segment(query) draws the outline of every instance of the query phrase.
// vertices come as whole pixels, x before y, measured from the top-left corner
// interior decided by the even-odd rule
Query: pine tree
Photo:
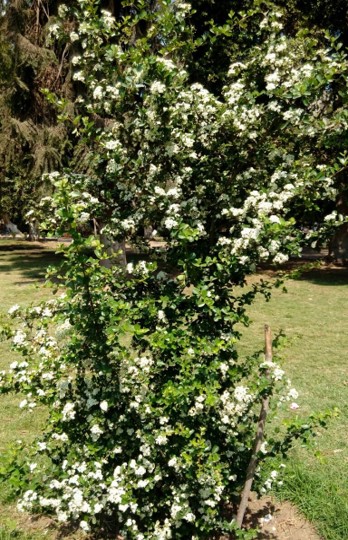
[[[9,219],[17,222],[20,226],[24,225],[26,211],[41,198],[47,188],[42,178],[43,173],[50,171],[62,165],[66,154],[68,139],[66,126],[57,122],[57,114],[55,108],[47,100],[41,89],[47,89],[61,97],[71,99],[73,94],[70,82],[70,70],[68,62],[68,50],[64,44],[52,45],[49,39],[57,9],[58,2],[49,0],[37,0],[30,2],[23,0],[11,0],[1,4],[0,28],[0,62],[3,68],[0,77],[0,217],[5,221]]]

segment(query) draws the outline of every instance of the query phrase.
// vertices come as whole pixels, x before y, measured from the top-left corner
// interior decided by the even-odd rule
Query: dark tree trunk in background
[[[343,223],[336,231],[329,243],[329,260],[340,263],[341,264],[348,265],[348,223]],[[348,216],[348,176],[346,170],[339,180],[338,189],[339,193],[336,204],[337,212],[345,216]]]

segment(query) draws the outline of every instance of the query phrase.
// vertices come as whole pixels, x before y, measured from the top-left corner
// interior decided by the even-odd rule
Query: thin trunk
[[[241,527],[242,525],[250,494],[255,473],[258,463],[258,454],[260,451],[263,439],[266,420],[269,407],[269,396],[262,399],[260,415],[258,422],[257,431],[247,472],[246,479],[239,506],[236,521],[238,526]],[[268,362],[272,361],[272,343],[271,330],[269,326],[265,324],[265,360]]]

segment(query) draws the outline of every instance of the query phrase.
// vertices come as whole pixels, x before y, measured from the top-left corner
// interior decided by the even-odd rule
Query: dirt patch
[[[258,528],[260,532],[257,538],[261,540],[322,540],[311,523],[308,522],[299,512],[295,506],[288,502],[280,502],[269,496],[265,496],[259,499],[252,495],[250,499],[245,519],[245,524],[251,527]]]

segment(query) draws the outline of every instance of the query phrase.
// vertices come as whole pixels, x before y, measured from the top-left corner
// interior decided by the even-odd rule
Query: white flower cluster
[[[235,427],[238,423],[241,417],[248,413],[251,404],[255,398],[254,394],[249,392],[248,388],[242,385],[236,387],[232,393],[226,389],[220,397],[222,408],[220,414],[222,424],[220,426],[220,431],[227,431],[227,426],[231,428]]]
[[[260,364],[260,368],[267,371],[268,376],[270,376],[273,380],[277,381],[281,381],[282,380],[285,373],[279,366],[279,365],[272,361],[267,360],[266,362],[266,360]]]

